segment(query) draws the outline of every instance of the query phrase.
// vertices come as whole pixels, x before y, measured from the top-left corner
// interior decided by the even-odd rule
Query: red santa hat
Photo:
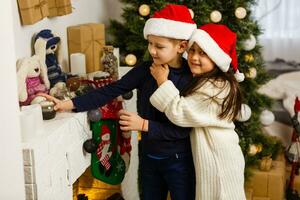
[[[299,112],[300,110],[300,101],[298,97],[298,95],[295,99],[294,109],[295,113]]]
[[[245,78],[244,74],[239,72],[238,68],[238,64],[236,52],[236,33],[232,32],[227,26],[220,24],[206,24],[198,28],[200,29],[195,30],[189,41],[189,49],[195,41],[199,46],[209,57],[223,72],[227,72],[231,64],[233,69],[235,78],[238,82],[242,82]]]
[[[152,17],[146,21],[144,28],[144,37],[146,40],[148,35],[153,35],[166,37],[170,38],[188,40],[192,34],[195,29],[197,28],[196,24],[193,20],[188,8],[186,6],[182,5],[168,4],[166,7],[159,11],[156,11]]]

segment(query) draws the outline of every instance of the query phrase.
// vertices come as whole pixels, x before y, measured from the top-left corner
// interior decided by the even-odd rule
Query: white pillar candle
[[[86,66],[85,55],[81,53],[75,53],[70,55],[70,60],[71,72],[73,75],[78,74],[86,74]]]

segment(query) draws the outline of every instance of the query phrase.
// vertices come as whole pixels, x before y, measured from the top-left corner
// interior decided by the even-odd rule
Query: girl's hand
[[[44,93],[39,93],[36,95],[41,96],[45,97],[48,101],[51,101],[55,103],[54,110],[59,111],[69,111],[75,108],[74,107],[72,100],[68,100],[64,101],[58,99],[54,97]]]
[[[120,121],[119,119],[120,129],[123,131],[148,131],[148,120],[146,120],[140,117],[138,114],[127,111],[123,109],[119,111]]]
[[[153,63],[151,67],[150,68],[151,73],[154,78],[155,79],[156,79],[158,86],[159,86],[163,83],[168,80],[169,70],[169,68],[167,64],[159,65],[158,65],[154,63]]]

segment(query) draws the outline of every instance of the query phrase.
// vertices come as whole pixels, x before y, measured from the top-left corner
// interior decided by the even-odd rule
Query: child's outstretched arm
[[[47,94],[43,93],[39,93],[38,96],[42,96],[46,98],[49,101],[51,101],[55,103],[54,110],[59,111],[70,111],[75,108],[74,107],[72,100],[67,100],[63,101],[56,98]]]

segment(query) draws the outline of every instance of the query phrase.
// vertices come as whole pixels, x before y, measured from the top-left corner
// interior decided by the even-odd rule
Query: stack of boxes
[[[286,180],[286,163],[283,154],[281,154],[276,160],[272,162],[272,166],[270,170],[271,171],[263,171],[259,169],[256,167],[252,168],[252,174],[249,181],[247,182],[246,183],[246,190],[245,188],[247,200],[282,200],[285,198]]]
[[[71,0],[18,0],[19,9],[22,25],[30,25],[35,23],[41,20],[46,17],[52,17],[66,15],[72,13],[72,9]]]

